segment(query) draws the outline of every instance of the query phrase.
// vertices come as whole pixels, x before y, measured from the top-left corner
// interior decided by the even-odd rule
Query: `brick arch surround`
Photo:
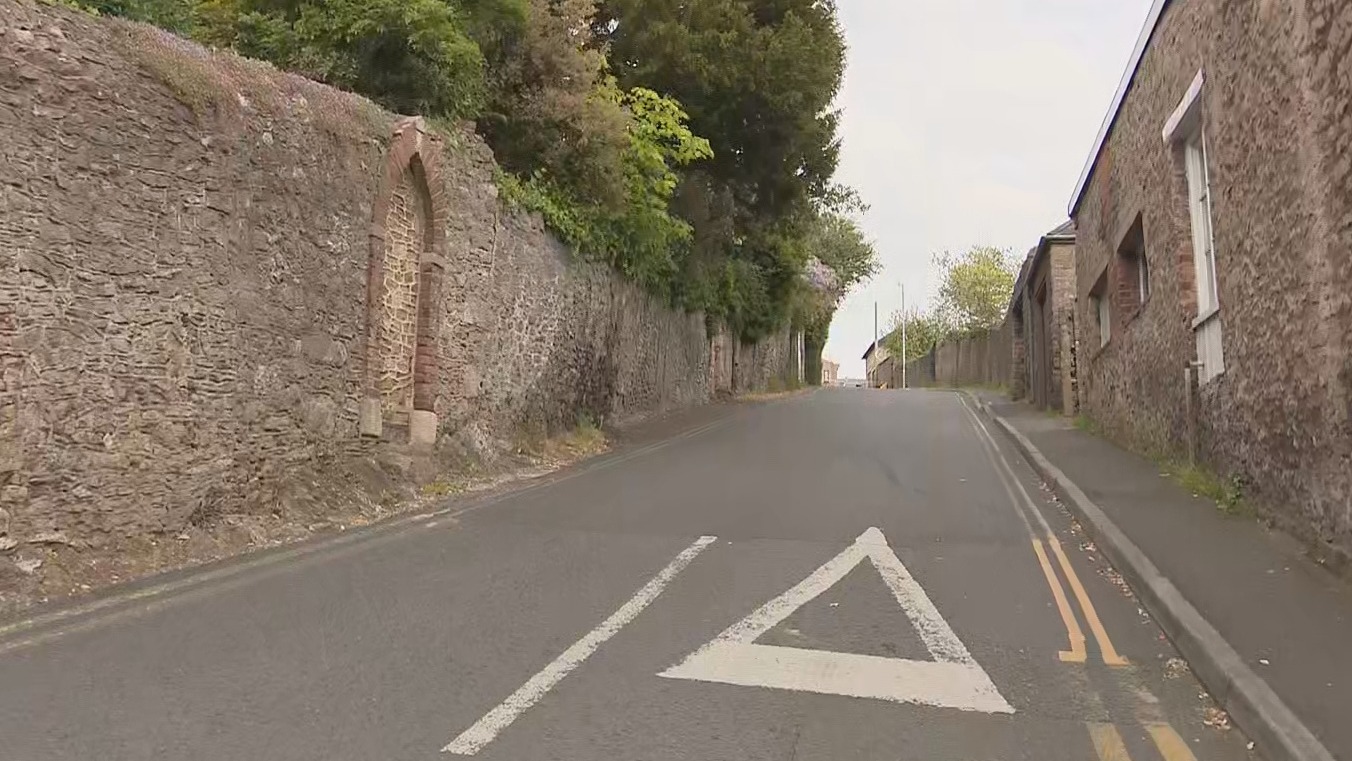
[[[373,208],[367,280],[366,348],[360,428],[363,436],[381,437],[385,423],[407,424],[411,443],[430,444],[435,440],[437,421],[435,410],[438,367],[439,306],[445,267],[445,229],[447,217],[442,186],[440,141],[426,130],[422,118],[408,118],[396,123]]]

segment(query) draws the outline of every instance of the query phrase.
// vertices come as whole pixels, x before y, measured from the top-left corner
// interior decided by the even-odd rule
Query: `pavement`
[[[1133,544],[1142,563],[1154,567],[1153,577],[1174,590],[1169,607],[1184,609],[1182,617],[1165,610],[1154,610],[1186,653],[1213,692],[1219,693],[1243,726],[1269,748],[1269,757],[1352,759],[1352,645],[1352,587],[1312,560],[1299,543],[1250,516],[1227,515],[1213,503],[1180,488],[1151,461],[1128,452],[1099,437],[1075,428],[1069,421],[989,393],[979,395],[990,411],[1008,424],[1089,501],[1121,543]],[[1135,587],[1144,592],[1146,581],[1132,577],[1131,562],[1114,558]]]
[[[1231,728],[1148,613],[1012,445],[964,396],[948,392],[830,389],[771,402],[701,411],[684,430],[672,419],[666,437],[644,442],[512,492],[460,503],[326,540],[150,582],[70,606],[30,611],[28,618],[0,623],[0,759],[407,760],[426,761],[474,756],[489,761],[978,760],[1227,761],[1255,758],[1242,731]]]

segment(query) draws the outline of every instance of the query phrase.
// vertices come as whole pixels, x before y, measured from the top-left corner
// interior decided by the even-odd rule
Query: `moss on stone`
[[[214,51],[150,25],[117,19],[107,22],[114,28],[113,40],[121,52],[161,82],[201,121],[213,117],[226,122],[242,122],[257,114],[310,124],[340,140],[380,140],[387,137],[396,117],[365,98],[275,68],[271,63],[241,57],[230,52]]]

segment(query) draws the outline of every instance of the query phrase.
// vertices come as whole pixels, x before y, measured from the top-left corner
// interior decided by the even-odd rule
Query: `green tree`
[[[867,280],[877,273],[879,266],[876,250],[872,242],[868,240],[855,219],[832,211],[828,211],[817,215],[805,236],[804,243],[809,252],[829,268],[836,278],[836,296],[837,300],[857,285]]]
[[[485,98],[485,61],[480,47],[470,33],[475,30],[485,33],[496,24],[523,22],[524,7],[516,0],[481,0],[474,2],[450,2],[446,0],[205,0],[197,7],[195,36],[208,44],[231,48],[244,55],[260,58],[323,82],[364,94],[396,112],[458,117],[477,115]]]
[[[1007,251],[988,246],[975,246],[957,257],[947,252],[935,257],[934,262],[940,273],[940,287],[935,304],[937,317],[947,329],[963,333],[977,332],[998,326],[1004,318],[1011,298],[1017,271],[1014,260]]]
[[[671,294],[671,284],[677,269],[676,254],[690,242],[691,226],[669,213],[669,204],[678,184],[675,168],[709,156],[709,143],[691,132],[678,103],[649,90],[637,88],[616,100],[629,116],[628,143],[622,155],[623,201],[617,207],[579,200],[541,169],[524,182],[509,175],[504,178],[509,200],[531,210],[540,212],[549,226],[582,255],[606,261],[653,291]]]
[[[857,285],[872,277],[879,268],[876,250],[854,219],[838,211],[827,210],[818,213],[804,237],[804,243],[811,256],[804,272],[804,280],[808,296],[802,303],[798,322],[804,332],[805,374],[809,384],[819,385],[821,374],[821,354],[826,342],[831,321],[841,298]],[[864,207],[855,198],[852,204],[835,204],[836,208],[847,208],[862,211]]]
[[[152,24],[177,33],[185,33],[191,28],[194,6],[193,0],[78,0],[77,5],[102,15],[123,17]]]
[[[905,362],[912,362],[928,353],[939,343],[947,337],[947,329],[943,322],[933,313],[910,310],[905,316],[906,334],[905,339]],[[888,333],[882,338],[882,344],[890,356],[896,357],[903,356],[902,325],[902,315],[900,311],[892,313]]]
[[[711,215],[721,231],[729,223],[732,235],[695,235],[696,245],[686,275],[706,281],[692,284],[692,292],[716,301],[708,311],[722,315],[748,338],[765,333],[787,320],[807,253],[803,238],[812,228],[815,200],[827,195],[838,157],[837,114],[831,107],[843,75],[844,43],[833,3],[815,0],[603,0],[594,28],[608,48],[612,67],[622,86],[642,86],[676,97],[689,112],[691,129],[710,140],[714,158],[697,166],[700,180],[679,198],[676,211],[696,225]]]
[[[630,147],[628,132],[630,120],[621,91],[608,73],[604,52],[595,47],[589,24],[595,12],[593,0],[528,0],[525,24],[520,30],[508,30],[484,42],[489,64],[487,108],[477,119],[479,131],[493,148],[499,163],[507,170],[525,177],[542,170],[557,184],[581,201],[601,203],[617,209],[625,202],[624,152]]]
[[[833,0],[441,0],[69,0],[105,13],[146,20],[327,83],[366,95],[393,111],[449,118],[473,118],[503,167],[503,188],[509,199],[541,213],[554,231],[585,255],[608,262],[654,291],[733,326],[745,339],[757,338],[786,324],[828,320],[814,294],[805,293],[801,275],[815,254],[847,284],[860,277],[861,259],[828,261],[835,251],[823,239],[859,231],[825,215],[847,216],[859,207],[857,195],[831,182],[838,156],[837,112],[831,107],[843,76],[844,43]]]

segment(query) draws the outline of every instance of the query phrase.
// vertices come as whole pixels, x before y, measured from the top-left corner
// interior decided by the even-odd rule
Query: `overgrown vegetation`
[[[555,464],[570,462],[604,452],[609,446],[609,440],[599,424],[587,414],[578,414],[575,425],[571,428],[551,435],[546,426],[538,422],[525,422],[520,425],[513,439],[513,448],[516,453],[537,462]]]
[[[1245,500],[1242,480],[1236,477],[1226,479],[1198,464],[1185,462],[1163,449],[1156,447],[1143,447],[1138,445],[1129,448],[1155,462],[1161,468],[1161,475],[1167,476],[1193,495],[1213,501],[1219,510],[1230,515],[1247,515],[1253,512],[1252,506]],[[1105,436],[1102,427],[1090,417],[1080,414],[1075,417],[1074,424],[1077,429],[1098,436]]]
[[[601,199],[584,200],[541,169],[524,181],[508,173],[501,178],[506,200],[541,214],[548,225],[576,250],[610,264],[650,289],[668,295],[677,269],[676,253],[691,241],[691,225],[669,213],[668,207],[679,180],[674,169],[711,155],[707,140],[694,136],[685,123],[685,115],[676,102],[643,87],[615,97],[630,115],[625,149],[619,156],[623,188],[618,204]]]
[[[1233,515],[1246,513],[1249,509],[1244,501],[1242,485],[1238,478],[1225,479],[1198,465],[1167,460],[1162,463],[1165,472],[1180,486],[1194,495],[1213,501],[1222,512]]]
[[[838,112],[831,108],[843,75],[845,44],[832,0],[530,0],[70,0],[92,11],[141,20],[365,96],[392,110],[446,120],[472,119],[503,167],[500,185],[508,201],[535,212],[582,256],[606,262],[676,305],[701,311],[750,341],[791,323],[808,335],[810,364],[817,369],[827,326],[842,293],[875,271],[875,253],[853,220],[862,207],[853,193],[832,183],[839,151]],[[830,270],[826,284],[809,269]]]
[[[945,252],[934,257],[934,263],[939,273],[940,287],[932,305],[927,309],[910,310],[904,315],[898,312],[892,315],[888,334],[882,340],[890,356],[902,356],[901,324],[904,320],[906,327],[905,359],[908,363],[924,356],[940,343],[982,333],[998,327],[1005,317],[1012,294],[1017,272],[1016,262],[1007,251],[988,246],[974,246],[959,256]]]

